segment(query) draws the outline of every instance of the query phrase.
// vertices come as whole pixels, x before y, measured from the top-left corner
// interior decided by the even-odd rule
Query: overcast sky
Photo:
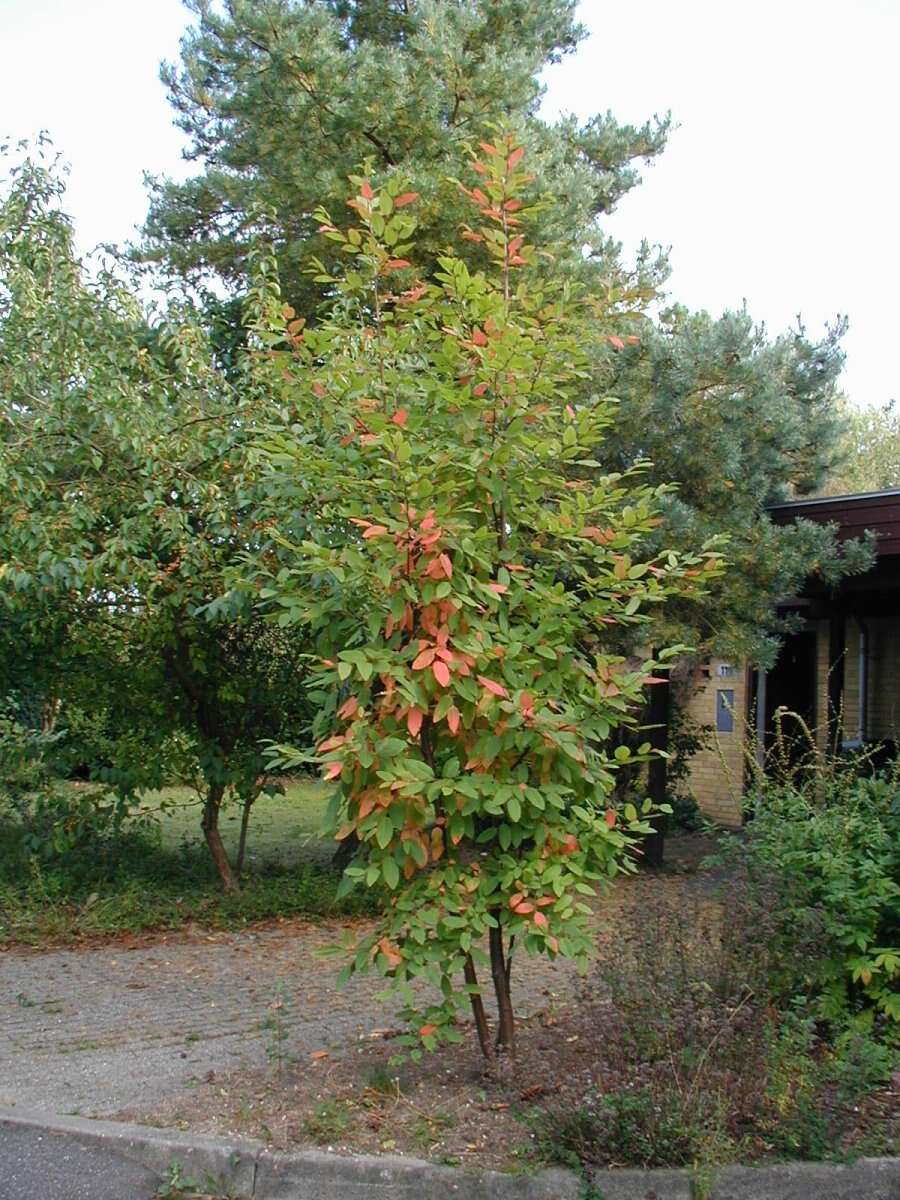
[[[606,226],[631,249],[644,237],[671,247],[671,296],[714,313],[743,304],[775,333],[801,315],[813,334],[840,312],[850,317],[844,387],[856,405],[881,404],[897,394],[894,290],[900,274],[897,232],[898,168],[896,163],[900,0],[762,0],[750,5],[730,0],[581,0],[581,17],[592,33],[579,52],[548,72],[545,112],[573,111],[583,116],[611,109],[619,119],[636,122],[671,109],[678,126],[665,153]],[[178,0],[0,0],[0,134],[16,139],[47,129],[72,167],[67,207],[76,220],[80,246],[128,239],[146,211],[142,171],[184,175],[181,134],[173,127],[157,69],[161,58],[175,58],[187,15]]]

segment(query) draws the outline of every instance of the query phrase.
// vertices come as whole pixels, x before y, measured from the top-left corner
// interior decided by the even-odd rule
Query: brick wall
[[[868,737],[874,740],[889,739],[900,741],[900,617],[867,619],[869,680],[868,685]]]
[[[693,670],[691,674],[677,685],[679,702],[685,704],[690,718],[703,725],[712,726],[714,731],[709,736],[709,748],[700,751],[691,759],[688,787],[704,814],[717,823],[735,828],[741,824],[747,732],[748,684],[749,672],[742,666],[735,666],[733,675],[721,676],[719,670],[726,665],[722,660],[712,660]],[[734,691],[733,732],[715,732],[718,700],[719,689]]]
[[[864,623],[867,639],[866,654],[868,673],[865,735],[867,740],[900,739],[900,617],[867,618]],[[849,617],[846,623],[846,649],[844,661],[844,690],[842,712],[843,740],[852,741],[862,737],[859,721],[860,664],[859,659],[860,623]],[[821,620],[817,625],[817,680],[816,684],[817,744],[824,750],[827,742],[826,720],[828,693],[829,624]]]

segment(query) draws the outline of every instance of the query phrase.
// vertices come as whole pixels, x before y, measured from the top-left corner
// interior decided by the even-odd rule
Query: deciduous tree
[[[395,175],[380,189],[358,176],[350,202],[356,221],[347,229],[321,211],[322,232],[341,252],[345,268],[318,277],[336,295],[332,316],[311,330],[273,320],[257,334],[269,342],[271,377],[293,419],[269,438],[273,515],[298,503],[310,513],[309,534],[280,565],[251,557],[247,572],[287,627],[308,627],[321,647],[324,739],[318,747],[325,778],[339,785],[328,816],[337,837],[360,839],[347,881],[385,886],[391,899],[376,931],[360,941],[347,971],[377,967],[405,999],[416,1045],[459,1040],[453,1022],[460,996],[471,1000],[482,1051],[515,1047],[510,972],[513,950],[585,958],[590,942],[584,901],[598,883],[629,866],[628,847],[647,830],[649,806],[611,805],[613,773],[633,755],[608,743],[612,729],[630,721],[655,664],[618,654],[614,639],[621,630],[645,628],[654,609],[674,593],[694,591],[717,570],[716,553],[647,552],[663,489],[643,481],[639,468],[604,475],[596,458],[613,413],[603,394],[586,395],[587,348],[601,339],[620,345],[633,338],[628,320],[640,298],[615,289],[600,299],[547,269],[548,248],[532,242],[523,146],[500,131],[474,162],[475,182],[461,189],[473,215],[462,236],[485,251],[486,271],[474,272],[453,252],[420,264],[414,212],[431,204]],[[500,1020],[493,1040],[476,976],[483,966],[490,972]],[[437,984],[439,999],[418,1012],[410,984],[420,978]]]

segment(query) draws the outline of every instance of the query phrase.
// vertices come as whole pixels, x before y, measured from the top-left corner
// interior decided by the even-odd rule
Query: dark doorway
[[[815,630],[804,630],[787,636],[775,665],[766,677],[765,712],[765,747],[767,752],[774,748],[780,734],[782,744],[780,749],[794,761],[810,752],[811,747],[807,731],[814,732],[816,723],[816,657],[817,643]],[[779,708],[786,710],[776,721],[775,713]]]

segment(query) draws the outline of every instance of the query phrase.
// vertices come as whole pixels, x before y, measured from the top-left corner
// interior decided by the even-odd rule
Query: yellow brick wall
[[[900,742],[900,617],[867,619],[869,680],[868,685],[868,737],[874,740],[891,739]]]
[[[866,726],[865,735],[867,740],[897,739],[900,728],[900,618],[867,618],[864,623],[867,636],[866,653],[868,672]],[[859,658],[860,625],[854,618],[848,618],[846,625],[846,650],[844,662],[844,691],[842,711],[843,741],[857,740],[862,734],[859,725],[859,689],[860,685]],[[827,740],[827,726],[829,626],[826,620],[817,623],[817,743],[824,750]]]
[[[742,799],[745,769],[745,747],[747,739],[748,671],[743,665],[734,664],[735,673],[726,677],[719,676],[719,667],[725,665],[722,660],[713,660],[694,669],[689,677],[678,685],[678,701],[685,704],[690,718],[703,725],[712,726],[713,732],[709,734],[709,748],[700,751],[691,760],[688,787],[704,814],[717,823],[732,827],[740,826],[742,819]],[[734,691],[734,732],[715,732],[716,721],[717,693],[720,688]]]

